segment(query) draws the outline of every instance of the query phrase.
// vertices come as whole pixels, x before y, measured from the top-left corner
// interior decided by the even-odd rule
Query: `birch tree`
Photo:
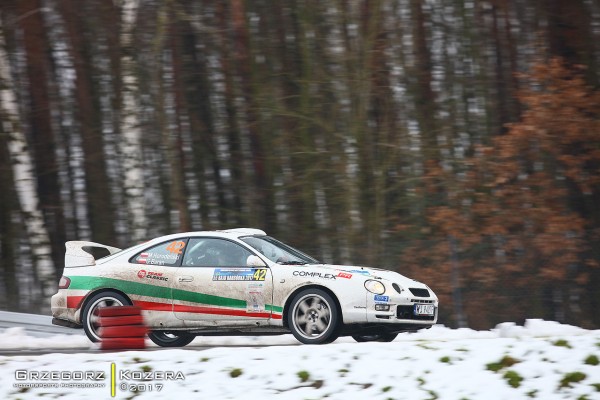
[[[121,124],[120,131],[122,135],[121,148],[124,177],[125,196],[131,223],[130,228],[131,239],[135,242],[141,241],[147,238],[147,219],[145,210],[144,191],[144,179],[142,157],[142,135],[138,114],[142,108],[139,102],[138,80],[136,70],[136,61],[134,57],[133,32],[136,26],[138,8],[139,4],[138,0],[125,0],[122,4],[122,30],[120,39],[121,51],[121,68],[123,89],[120,120]]]
[[[13,168],[13,176],[16,191],[26,230],[33,254],[34,268],[41,287],[42,301],[48,305],[50,297],[56,290],[56,274],[52,259],[52,253],[50,245],[49,234],[40,207],[40,203],[36,188],[35,169],[28,148],[24,133],[21,128],[18,105],[13,86],[8,55],[5,47],[3,27],[0,25],[0,120],[3,124],[2,130],[8,139],[8,151]]]

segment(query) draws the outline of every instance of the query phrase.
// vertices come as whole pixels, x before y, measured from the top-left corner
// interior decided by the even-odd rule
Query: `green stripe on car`
[[[247,308],[247,301],[237,299],[200,293],[178,289],[174,289],[143,283],[104,277],[76,276],[70,276],[71,281],[69,289],[76,289],[93,290],[101,288],[112,288],[117,289],[125,293],[152,297],[156,297],[170,300],[172,298],[176,300],[241,309]],[[266,304],[265,309],[276,313],[280,313],[284,310],[282,307]]]

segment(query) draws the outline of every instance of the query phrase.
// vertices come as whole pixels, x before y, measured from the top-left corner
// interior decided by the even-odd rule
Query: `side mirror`
[[[255,255],[251,255],[249,256],[248,256],[246,264],[250,267],[265,267],[267,266],[264,261],[257,256]]]

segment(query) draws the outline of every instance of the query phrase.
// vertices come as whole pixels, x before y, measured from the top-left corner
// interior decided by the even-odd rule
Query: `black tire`
[[[332,343],[337,340],[340,336],[340,333],[338,328],[323,344],[327,344]]]
[[[101,339],[98,333],[99,326],[98,321],[99,317],[94,312],[100,307],[107,307],[132,305],[131,301],[126,297],[116,292],[110,291],[103,291],[96,294],[87,300],[82,312],[82,316],[81,319],[84,330],[89,339],[93,342],[99,342]]]
[[[305,289],[296,295],[290,304],[290,308],[287,316],[288,320],[288,325],[292,333],[299,342],[306,344],[325,344],[337,339],[339,314],[336,304],[333,298],[323,290],[317,289]]]
[[[390,342],[394,340],[398,335],[398,333],[380,333],[382,334],[360,335],[352,335],[352,337],[355,341],[360,342],[370,342],[374,341],[381,342]]]
[[[177,332],[155,331],[151,331],[147,334],[151,341],[159,346],[164,347],[181,347],[185,346],[191,342],[195,339],[195,335],[183,332]]]

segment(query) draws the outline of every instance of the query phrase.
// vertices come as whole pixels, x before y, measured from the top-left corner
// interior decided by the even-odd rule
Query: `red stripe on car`
[[[165,303],[161,303],[144,301],[134,301],[135,305],[139,306],[145,310],[182,312],[219,315],[226,315],[248,317],[267,318],[282,319],[281,315],[274,314],[272,315],[267,312],[247,312],[244,310],[229,309],[201,306],[194,306],[178,304],[173,305]]]
[[[84,298],[84,296],[67,296],[67,301],[66,299],[67,307],[68,308],[72,308],[77,309],[80,307],[81,303]]]

